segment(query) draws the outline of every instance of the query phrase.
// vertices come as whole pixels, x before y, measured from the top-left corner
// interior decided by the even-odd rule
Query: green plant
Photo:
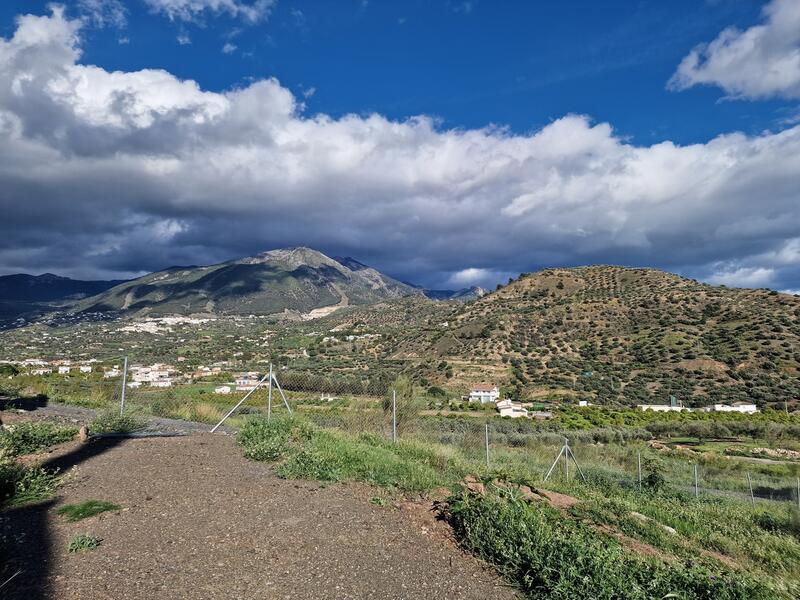
[[[97,537],[86,534],[80,534],[73,537],[70,541],[68,546],[68,550],[70,553],[74,553],[93,550],[100,546],[102,538]]]
[[[55,512],[65,517],[68,522],[76,522],[96,515],[108,511],[115,511],[120,510],[120,506],[106,501],[92,500],[88,500],[78,504],[69,504],[61,507]]]
[[[37,421],[35,422],[23,422],[7,426],[0,433],[0,455],[15,456],[29,454],[42,451],[61,443],[71,440],[78,431],[73,427],[62,427],[46,421]]]
[[[0,504],[23,504],[47,499],[53,495],[58,485],[58,479],[55,474],[51,473],[40,467],[27,467],[11,461],[0,461]]]
[[[125,413],[121,415],[116,410],[109,410],[100,414],[93,420],[89,426],[89,430],[93,433],[131,433],[143,430],[148,426],[143,419],[129,413]]]

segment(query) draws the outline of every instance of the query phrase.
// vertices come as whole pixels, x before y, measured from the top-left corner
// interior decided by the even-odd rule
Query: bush
[[[668,563],[634,554],[609,537],[584,524],[563,515],[556,509],[542,505],[533,506],[515,498],[495,495],[477,496],[465,493],[450,498],[448,517],[457,535],[465,547],[495,565],[529,597],[556,600],[575,598],[611,599],[690,598],[722,600],[746,599],[751,600],[781,597],[761,583],[741,574],[720,568],[715,572],[702,565],[693,563]]]
[[[71,440],[77,432],[76,428],[59,426],[48,422],[40,421],[38,422],[24,422],[7,426],[0,434],[0,455],[9,457],[39,452],[61,443]]]
[[[56,476],[40,467],[26,467],[11,461],[0,461],[0,505],[11,504],[21,504],[43,500],[52,496],[58,484],[58,480]]]
[[[89,426],[90,433],[131,433],[144,430],[147,426],[146,422],[142,419],[128,413],[121,415],[112,409],[99,415],[93,420]]]

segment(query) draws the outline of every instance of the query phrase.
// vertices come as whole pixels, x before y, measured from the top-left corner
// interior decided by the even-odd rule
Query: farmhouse
[[[227,385],[223,385],[215,388],[214,391],[215,394],[219,394],[226,395],[231,393],[231,386]]]
[[[80,373],[91,373],[92,371],[92,366],[90,365],[80,365],[79,368]]]
[[[58,374],[69,374],[71,370],[71,366],[67,365],[60,365],[62,366],[58,366]]]
[[[501,417],[509,417],[513,418],[528,417],[528,411],[521,404],[512,402],[509,398],[496,403],[497,410],[499,411]]]
[[[259,381],[259,376],[258,372],[246,372],[237,374],[235,378],[236,391],[249,391],[255,389]]]
[[[674,395],[669,397],[670,403],[665,405],[637,405],[637,408],[643,411],[662,412],[691,412],[691,409],[683,406],[681,401],[677,400]]]
[[[500,394],[498,385],[486,384],[476,384],[471,387],[469,398],[469,402],[477,401],[483,404],[493,403],[498,401]]]

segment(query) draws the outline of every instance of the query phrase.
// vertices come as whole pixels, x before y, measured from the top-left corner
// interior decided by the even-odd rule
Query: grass
[[[121,507],[110,502],[95,500],[88,500],[78,504],[71,504],[60,507],[56,512],[60,515],[65,517],[68,522],[75,522],[109,511],[119,511]]]
[[[86,534],[80,534],[73,537],[70,541],[68,547],[68,551],[71,553],[76,553],[93,550],[99,547],[102,542],[102,538],[100,538]]]
[[[40,467],[26,467],[12,461],[1,461],[0,466],[0,506],[18,505],[45,500],[53,496],[58,485],[59,481],[57,476]]]
[[[12,457],[44,451],[56,445],[73,439],[77,432],[77,428],[60,426],[44,421],[33,421],[31,422],[23,422],[7,426],[0,433],[0,456]]]
[[[139,417],[128,413],[120,415],[118,411],[114,410],[108,410],[96,416],[89,426],[90,433],[131,433],[143,430],[148,426],[145,421]]]
[[[276,472],[282,477],[335,481],[358,480],[407,493],[422,493],[444,485],[454,491],[449,517],[463,546],[493,563],[530,597],[560,599],[583,597],[600,598],[787,598],[800,596],[800,515],[786,503],[760,502],[755,508],[740,500],[703,495],[697,498],[668,484],[662,490],[640,490],[617,477],[618,453],[627,456],[636,449],[610,445],[582,446],[580,456],[587,459],[588,484],[556,478],[545,485],[549,489],[573,495],[582,501],[565,514],[540,504],[535,508],[497,492],[484,498],[464,495],[459,484],[467,473],[476,473],[486,482],[498,477],[536,487],[555,453],[548,448],[498,448],[492,452],[492,471],[486,467],[478,451],[452,443],[424,442],[408,437],[396,443],[374,434],[351,435],[338,430],[325,430],[296,417],[247,420],[237,439],[248,458],[276,462]],[[655,547],[667,558],[646,557],[621,546],[615,538],[597,530],[603,526]],[[660,467],[668,471],[679,468],[667,458]]]

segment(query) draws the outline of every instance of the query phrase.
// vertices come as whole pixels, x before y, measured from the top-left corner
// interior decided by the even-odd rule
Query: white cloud
[[[682,90],[697,85],[716,85],[725,90],[728,95],[737,98],[757,99],[775,97],[800,98],[800,0],[773,0],[763,8],[763,23],[742,31],[732,27],[722,31],[716,39],[709,43],[697,46],[683,59],[668,85],[671,89]]]
[[[800,288],[800,274],[794,259],[800,222],[800,126],[756,136],[722,135],[702,144],[636,146],[617,136],[609,124],[570,114],[528,134],[515,134],[503,129],[443,130],[426,116],[396,122],[379,115],[305,115],[302,102],[272,78],[221,93],[204,91],[195,81],[181,80],[164,70],[114,71],[80,63],[80,21],[68,21],[59,8],[51,16],[21,16],[12,39],[0,40],[0,260],[3,270],[72,272],[89,264],[99,273],[154,269],[173,264],[199,264],[289,244],[311,245],[333,254],[354,256],[396,275],[431,286],[489,281],[540,266],[596,263],[641,264],[668,268],[760,285],[772,274],[768,284],[788,289]]]
[[[127,10],[120,0],[78,0],[77,7],[79,12],[92,24],[97,27],[112,26],[118,28],[124,28],[127,24]]]
[[[205,13],[224,14],[252,23],[256,23],[268,17],[277,0],[143,0],[154,11],[168,16],[171,20],[192,21],[202,17]]]
[[[480,286],[486,288],[492,288],[498,283],[507,281],[509,277],[515,276],[514,273],[496,271],[492,269],[471,267],[457,271],[451,274],[446,282],[447,286],[458,289],[475,286]]]
[[[222,49],[222,53],[226,54],[230,54],[234,52],[237,48],[237,46],[236,45],[229,42],[227,42],[223,45]]]
[[[770,286],[774,282],[775,272],[773,269],[760,267],[740,267],[735,269],[718,271],[708,278],[709,283],[720,285],[725,285],[731,287],[745,287],[754,288]]]
[[[181,45],[188,45],[192,43],[191,38],[188,34],[179,34],[176,39],[180,46]]]

